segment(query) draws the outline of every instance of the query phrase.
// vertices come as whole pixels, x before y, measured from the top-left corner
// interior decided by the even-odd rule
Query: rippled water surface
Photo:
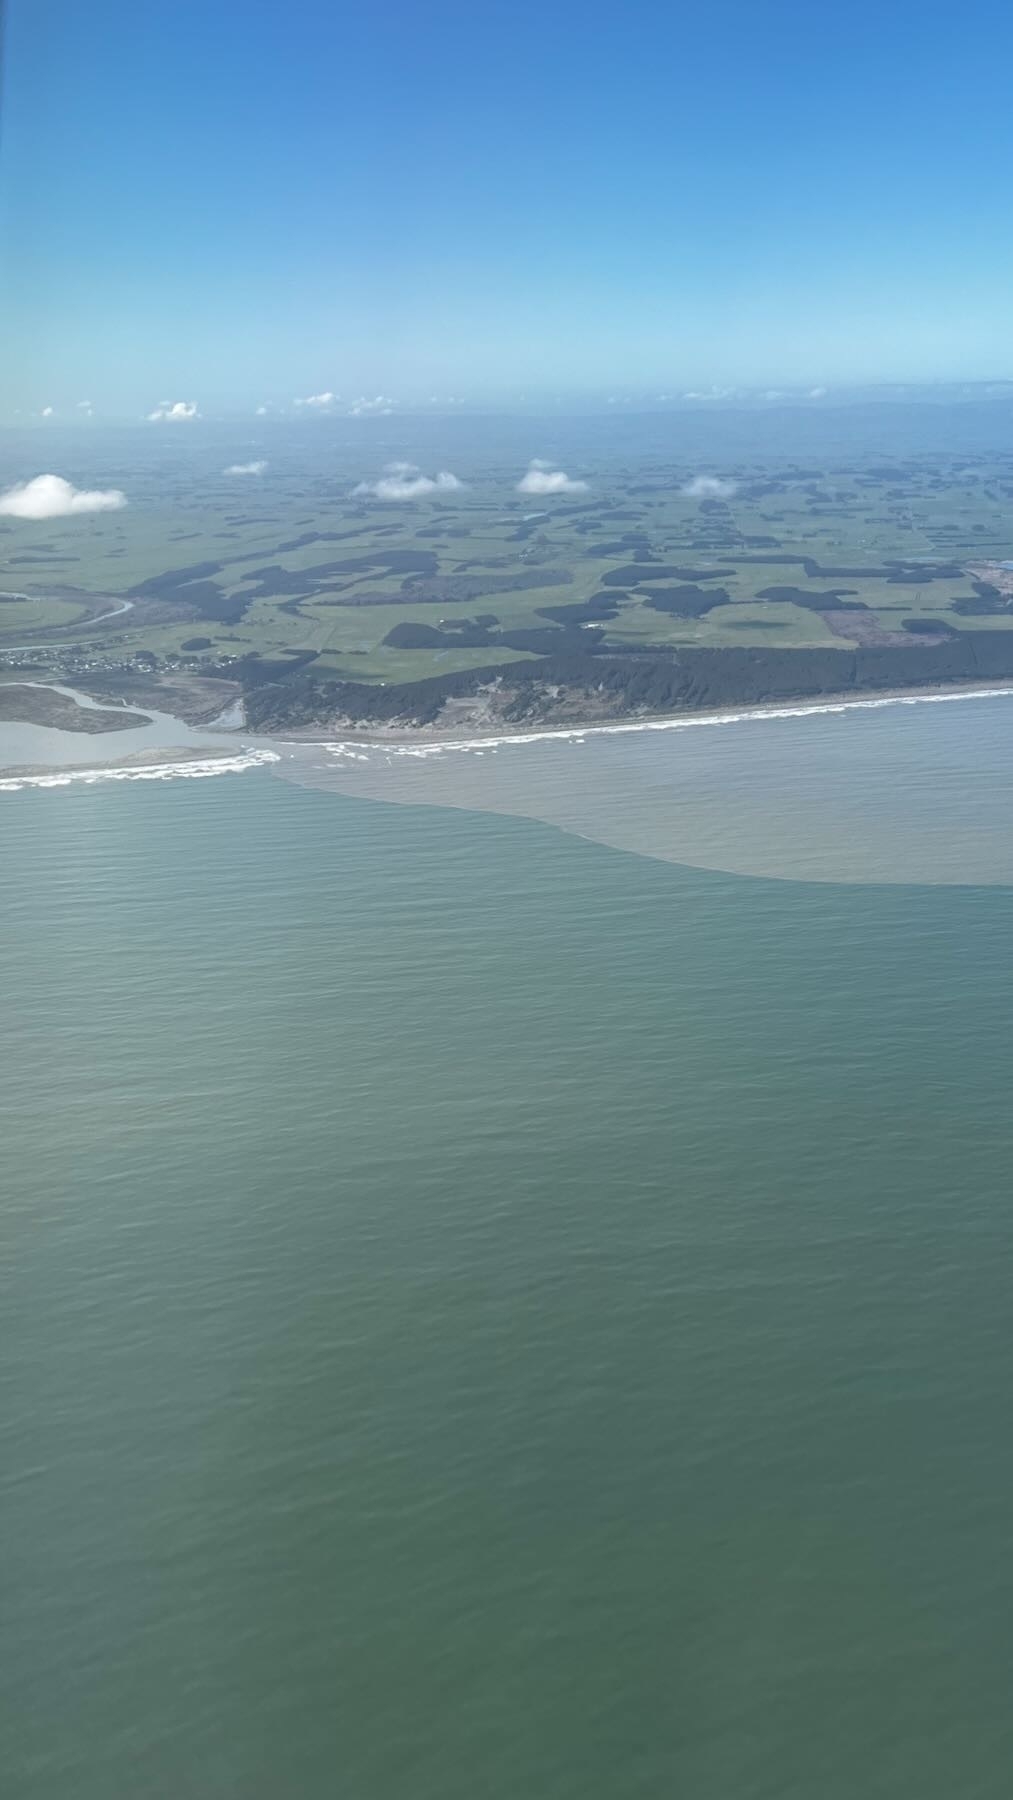
[[[522,817],[509,758],[543,756],[534,746],[452,766],[506,771],[496,813],[401,805],[286,786],[262,770],[235,780],[104,785],[0,794],[0,974],[7,1051],[0,1076],[5,1178],[0,1412],[5,1578],[0,1674],[6,1795],[58,1800],[134,1795],[452,1800],[686,1795],[698,1800],[938,1800],[1009,1793],[1011,1629],[1005,1582],[1013,1478],[1008,1423],[1013,1234],[1009,1198],[1013,903],[993,803],[959,827],[982,856],[963,885],[862,885],[824,859],[813,882],[744,877],[608,848],[578,809],[559,831]],[[850,807],[858,872],[873,872],[886,837],[868,823],[906,751],[836,719],[841,785],[817,791],[795,763],[806,819],[832,809],[827,855],[839,856]],[[699,730],[679,743],[720,745],[713,791],[767,793],[768,824],[742,806],[744,863],[789,842],[786,796],[727,765],[735,733]],[[642,822],[653,783],[671,819],[702,834],[706,810],[667,760],[650,764],[627,809]],[[544,746],[545,793],[558,792],[551,757],[582,758],[616,819],[625,748]],[[1008,701],[994,701],[977,749],[989,795],[1000,795]],[[801,726],[754,728],[771,784]],[[476,805],[477,794],[408,789],[394,796]],[[951,750],[938,751],[925,792],[947,790]],[[931,807],[915,800],[911,843],[924,847]],[[903,715],[971,715],[971,703]]]

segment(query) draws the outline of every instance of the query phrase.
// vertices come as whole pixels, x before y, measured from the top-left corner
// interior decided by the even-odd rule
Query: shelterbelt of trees
[[[832,695],[849,695],[1013,679],[1013,631],[981,630],[951,633],[942,642],[826,648],[704,647],[597,652],[574,648],[522,662],[436,675],[408,684],[367,684],[314,674],[311,652],[288,659],[247,658],[227,670],[243,687],[249,725],[262,732],[318,726],[435,726],[450,703],[486,695],[492,720],[530,724],[562,717],[611,718],[764,703]]]

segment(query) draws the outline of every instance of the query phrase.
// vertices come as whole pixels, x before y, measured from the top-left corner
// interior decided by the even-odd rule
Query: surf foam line
[[[74,785],[90,785],[107,781],[127,781],[197,779],[229,774],[237,774],[282,760],[278,754],[269,750],[251,750],[240,755],[138,766],[109,766],[90,769],[55,769],[31,774],[0,776],[0,792],[16,792],[28,789],[63,788]]]
[[[371,753],[382,752],[390,757],[433,758],[448,752],[482,753],[488,750],[554,741],[581,744],[589,737],[681,730],[874,710],[890,707],[998,698],[1013,698],[1013,686],[951,692],[898,694],[862,699],[806,703],[790,706],[746,709],[739,711],[568,728],[414,744],[389,741],[345,740],[329,741],[320,746],[336,759],[368,761]]]

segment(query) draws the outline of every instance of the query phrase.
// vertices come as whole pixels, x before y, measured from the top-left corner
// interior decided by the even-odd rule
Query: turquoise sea
[[[656,1800],[1005,1800],[1010,1785],[1013,1223],[1010,1204],[1013,969],[1006,700],[878,712],[865,739],[824,718],[832,831],[820,838],[810,721],[784,721],[765,784],[746,727],[692,737],[716,745],[705,806],[662,776],[692,734],[649,740],[636,784],[618,748],[537,746],[502,751],[484,790],[404,777],[393,759],[185,781],[116,782],[0,794],[3,1218],[0,1402],[4,1587],[0,1689],[5,1794],[12,1800],[280,1800]],[[618,842],[664,791],[686,846]],[[936,746],[924,784],[909,721]],[[971,756],[982,770],[981,802],[956,778]]]

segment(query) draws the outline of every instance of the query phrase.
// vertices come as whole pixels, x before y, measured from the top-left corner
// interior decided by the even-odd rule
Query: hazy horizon
[[[200,427],[270,429],[280,426],[305,427],[308,432],[346,423],[364,435],[368,423],[390,429],[401,423],[463,419],[584,419],[603,423],[625,417],[688,421],[726,415],[824,417],[839,412],[876,414],[911,408],[996,410],[1013,402],[1013,380],[997,378],[975,382],[897,383],[799,389],[715,389],[676,394],[631,393],[619,395],[586,392],[514,394],[509,393],[422,399],[384,397],[384,404],[364,406],[333,393],[326,404],[310,405],[302,400],[227,405],[199,400],[160,403],[150,411],[102,409],[92,402],[0,410],[0,429],[34,428],[41,434],[59,429],[146,428],[157,437],[169,437],[182,443],[200,438]]]
[[[933,17],[906,0],[885,15],[866,0],[838,17],[785,1],[758,11],[734,0],[701,14],[646,5],[631,25],[604,8],[406,9],[340,17],[316,3],[280,14],[260,0],[208,9],[186,0],[167,12],[103,0],[83,11],[68,0],[12,0],[6,38],[0,199],[2,418],[79,410],[128,417],[300,407],[366,416],[396,407],[630,401],[718,404],[745,389],[810,391],[884,383],[1002,382],[1009,371],[1011,249],[994,227],[1004,213],[1009,123],[988,96],[1012,33],[1008,14],[989,4],[974,19]]]

